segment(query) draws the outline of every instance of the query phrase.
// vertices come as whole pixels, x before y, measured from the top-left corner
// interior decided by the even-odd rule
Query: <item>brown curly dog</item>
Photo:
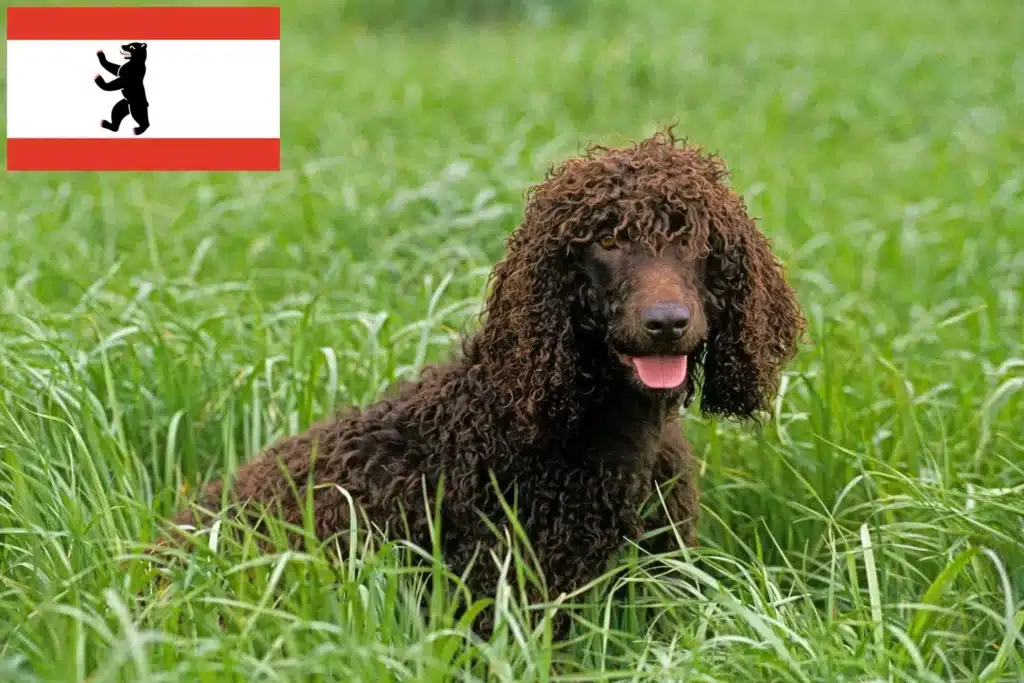
[[[351,512],[343,487],[370,523],[430,549],[430,520],[423,492],[434,492],[442,475],[440,547],[449,566],[460,574],[473,561],[467,582],[478,596],[494,595],[500,569],[489,551],[501,547],[493,528],[507,519],[500,501],[513,502],[552,596],[572,591],[600,573],[626,538],[636,540],[653,529],[670,529],[644,543],[652,551],[670,550],[677,538],[694,545],[699,504],[694,462],[678,416],[700,384],[702,413],[752,420],[769,410],[785,363],[793,358],[806,321],[765,236],[754,225],[740,196],[723,184],[727,170],[720,160],[676,139],[670,129],[627,148],[591,147],[583,157],[568,160],[529,192],[523,223],[509,238],[506,258],[494,268],[482,327],[463,343],[462,353],[447,364],[427,367],[417,381],[400,385],[394,395],[362,410],[355,409],[277,443],[238,471],[232,487],[216,481],[201,494],[200,506],[212,512],[231,500],[261,504],[285,521],[301,527],[305,496],[311,495],[317,536],[347,540]],[[658,499],[657,486],[663,497],[651,519],[641,517],[642,503]],[[207,523],[208,517],[189,511],[176,518],[179,524]],[[485,612],[476,627],[485,634],[492,628],[493,613]],[[556,619],[556,637],[565,636],[567,623]]]

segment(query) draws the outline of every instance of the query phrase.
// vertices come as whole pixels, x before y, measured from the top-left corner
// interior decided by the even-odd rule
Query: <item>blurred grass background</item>
[[[1024,4],[1011,1],[893,0],[682,2],[483,0],[326,2],[307,0],[282,8],[282,172],[277,174],[11,174],[0,188],[0,681],[580,680],[1021,680],[1024,612],[1024,316],[1024,189]],[[497,596],[510,630],[480,644],[451,619],[451,598],[438,598],[426,618],[411,607],[418,585],[397,559],[372,552],[334,572],[329,549],[264,557],[227,543],[172,572],[173,586],[158,592],[136,550],[190,490],[344,403],[371,401],[386,384],[448,354],[455,333],[473,328],[487,273],[520,217],[523,191],[553,163],[591,143],[624,144],[667,124],[719,154],[785,263],[811,321],[811,342],[788,373],[775,421],[760,433],[688,417],[688,429],[702,463],[704,510],[700,551],[650,559],[631,553],[588,595],[569,644],[520,630],[523,607]]]

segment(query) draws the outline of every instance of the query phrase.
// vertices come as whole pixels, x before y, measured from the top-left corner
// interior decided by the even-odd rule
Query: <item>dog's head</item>
[[[728,171],[720,159],[679,141],[668,130],[631,147],[612,149],[598,146],[552,170],[543,183],[531,189],[523,223],[510,237],[505,260],[492,272],[492,291],[486,306],[487,323],[478,338],[480,351],[493,376],[534,420],[544,412],[565,417],[555,404],[587,393],[619,379],[631,390],[673,398],[693,396],[696,376],[702,375],[702,409],[705,414],[750,418],[769,409],[785,364],[793,357],[806,321],[768,241],[748,216],[742,198],[723,183]]]

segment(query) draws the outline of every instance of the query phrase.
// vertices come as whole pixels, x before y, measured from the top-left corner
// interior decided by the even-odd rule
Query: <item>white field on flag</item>
[[[143,37],[127,37],[123,40],[7,40],[7,138],[132,138],[134,123],[129,116],[116,134],[99,126],[101,121],[110,118],[112,108],[121,98],[120,91],[103,91],[93,80],[99,74],[108,82],[116,77],[101,67],[96,52],[102,50],[109,61],[119,66],[125,61],[120,45],[135,41],[147,43],[148,52],[144,82],[151,126],[144,138],[280,138],[280,42],[272,40],[147,40]]]

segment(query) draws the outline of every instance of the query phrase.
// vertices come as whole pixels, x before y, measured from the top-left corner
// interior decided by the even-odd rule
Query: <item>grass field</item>
[[[307,0],[282,12],[283,170],[280,174],[10,175],[0,185],[0,675],[3,681],[732,681],[1024,681],[1024,55],[1024,4],[1010,0],[668,1],[573,1],[554,13],[496,10],[483,19],[464,11],[471,1],[346,3]],[[349,402],[367,403],[388,383],[448,354],[455,333],[473,326],[487,274],[522,211],[523,190],[555,162],[589,142],[624,143],[677,121],[676,132],[719,152],[787,267],[810,321],[810,340],[787,375],[776,417],[762,432],[687,418],[703,474],[702,548],[653,558],[630,550],[584,595],[570,642],[551,644],[544,629],[528,632],[513,590],[496,596],[508,628],[480,643],[453,619],[453,581],[439,570],[417,578],[390,552],[360,554],[332,570],[330,548],[267,556],[227,542],[192,558],[161,591],[139,549],[200,481],[228,472],[272,441]],[[414,607],[423,585],[435,588],[426,617]]]

